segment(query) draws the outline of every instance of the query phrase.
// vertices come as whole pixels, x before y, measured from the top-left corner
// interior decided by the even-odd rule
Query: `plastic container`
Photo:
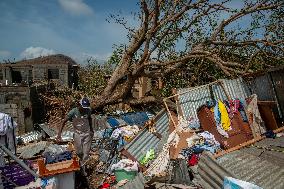
[[[134,179],[137,174],[137,171],[133,171],[119,170],[115,170],[114,173],[115,173],[116,181],[118,182],[125,179],[129,180],[129,181]]]
[[[73,157],[72,160],[68,160],[55,163],[49,164],[45,164],[43,159],[39,159],[38,161],[39,173],[40,177],[48,177],[56,175],[70,172],[74,172],[80,170],[79,161],[77,157]]]

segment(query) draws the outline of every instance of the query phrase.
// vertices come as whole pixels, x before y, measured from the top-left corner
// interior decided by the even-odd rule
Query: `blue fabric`
[[[195,120],[190,121],[189,126],[189,128],[194,129],[199,129],[200,127],[200,123],[198,119],[193,119]]]
[[[220,125],[221,121],[221,114],[219,110],[218,103],[219,102],[217,102],[214,108],[214,116],[216,123],[216,124]]]
[[[239,102],[240,100],[240,104],[239,109],[238,109],[244,122],[248,122],[248,119],[246,114],[245,109],[246,104],[244,100],[240,99]]]
[[[209,100],[211,101],[206,101],[206,106],[209,108],[211,108],[215,106],[216,104],[216,100]]]
[[[192,148],[184,148],[186,149],[182,149],[182,151],[180,153],[181,155],[187,158],[191,157],[194,152]]]
[[[244,110],[241,110],[239,111],[243,121],[246,122],[248,122],[247,116]]]
[[[194,153],[200,153],[204,151],[210,151],[211,153],[215,153],[217,150],[217,148],[213,146],[207,145],[195,145],[193,148]]]
[[[118,121],[114,118],[113,117],[109,117],[108,116],[107,121],[110,125],[111,127],[115,127],[120,125]]]
[[[103,138],[110,138],[112,133],[113,129],[109,128],[107,130],[106,128],[103,132]]]
[[[128,113],[121,116],[121,117],[127,124],[132,125],[136,125],[140,126],[144,125],[144,123],[148,120],[149,120],[148,116],[147,116],[146,112],[137,112],[135,113]]]
[[[58,154],[48,153],[50,152],[44,153],[45,163],[47,164],[59,162],[67,160],[71,160],[72,158],[72,153],[69,151],[65,151],[65,152]]]

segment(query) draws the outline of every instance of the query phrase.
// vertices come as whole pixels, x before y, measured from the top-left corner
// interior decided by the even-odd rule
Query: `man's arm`
[[[66,123],[69,119],[67,116],[63,121],[59,129],[57,139],[59,141],[61,141],[61,135],[64,127]]]
[[[57,139],[59,141],[61,141],[61,136],[63,129],[65,125],[68,120],[72,121],[72,120],[74,116],[74,109],[72,109],[67,115],[65,119],[63,121],[59,129]]]
[[[88,119],[91,132],[93,132],[93,127],[92,123],[91,110],[88,114]]]

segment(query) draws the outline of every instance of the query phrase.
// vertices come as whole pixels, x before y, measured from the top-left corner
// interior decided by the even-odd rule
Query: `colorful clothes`
[[[221,126],[225,132],[226,131],[227,131],[231,129],[230,125],[231,126],[229,115],[225,106],[222,102],[222,101],[219,100],[218,102],[218,106],[221,116]]]

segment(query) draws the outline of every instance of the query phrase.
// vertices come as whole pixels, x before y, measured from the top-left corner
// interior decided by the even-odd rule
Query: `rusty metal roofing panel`
[[[210,90],[208,85],[204,85],[206,86],[203,86],[195,88],[179,89],[178,92],[181,95],[177,96],[179,97],[179,103],[183,112],[183,115],[188,119],[191,117],[197,118],[197,109],[202,105],[206,103],[206,101],[211,100],[210,94]]]
[[[126,150],[134,157],[138,160],[140,160],[146,152],[152,148],[157,149],[159,143],[164,140],[162,140],[152,133],[149,132],[147,128],[144,128],[130,143],[126,144],[123,148]],[[154,119],[156,124],[155,125],[157,133],[161,134],[163,138],[168,136],[169,126],[169,118],[167,112],[163,109]]]

